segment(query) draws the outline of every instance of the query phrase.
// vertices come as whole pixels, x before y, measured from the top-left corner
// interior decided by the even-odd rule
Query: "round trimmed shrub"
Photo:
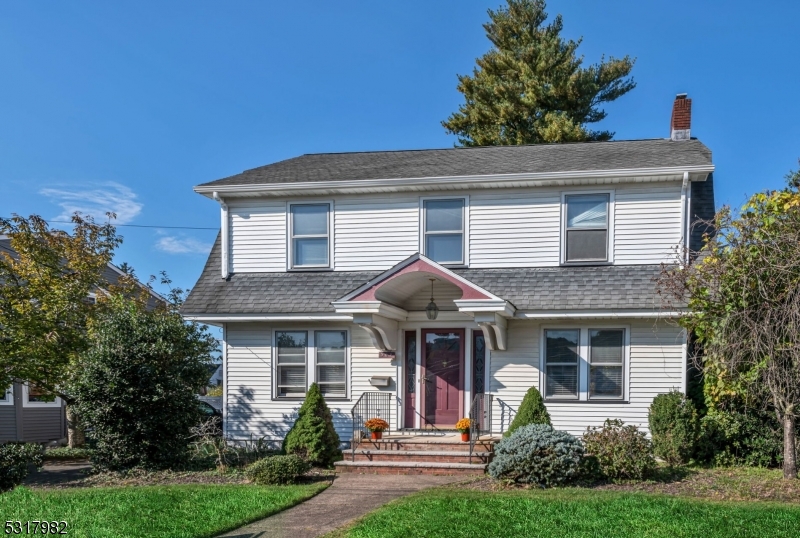
[[[597,468],[602,476],[611,479],[643,479],[652,473],[656,465],[650,440],[635,426],[631,425],[627,426],[620,420],[607,419],[602,427],[588,428],[583,438],[586,454],[595,460]]]
[[[578,476],[584,450],[579,440],[566,432],[556,430],[545,424],[532,424],[519,428],[508,437],[500,441],[495,447],[495,456],[488,468],[489,474],[496,479],[506,479],[524,483],[532,483],[549,486],[567,483]]]
[[[31,443],[6,443],[0,445],[0,492],[13,489],[17,485],[21,484],[28,474],[29,466],[41,467],[43,462],[43,453],[42,449],[39,445]]]
[[[532,424],[542,424],[551,425],[551,420],[540,393],[537,388],[531,387],[527,392],[508,430],[504,433],[504,437],[508,437],[520,427]]]
[[[279,485],[294,484],[310,469],[310,465],[297,455],[289,454],[291,455],[279,455],[273,456],[259,460],[247,467],[245,472],[248,479],[252,482],[258,485]]]
[[[687,463],[694,453],[699,431],[699,422],[697,412],[693,402],[685,397],[681,392],[673,391],[658,395],[652,402],[649,412],[649,422],[654,453],[671,465],[678,465]]]

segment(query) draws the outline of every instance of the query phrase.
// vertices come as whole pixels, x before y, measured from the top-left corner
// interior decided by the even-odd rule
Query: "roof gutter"
[[[713,164],[688,166],[626,169],[575,171],[531,173],[428,177],[306,182],[273,183],[238,185],[199,185],[194,187],[193,191],[213,198],[214,194],[243,195],[256,193],[278,195],[286,191],[345,191],[351,189],[379,189],[383,188],[390,189],[430,186],[442,186],[479,183],[493,183],[501,186],[509,183],[526,182],[565,185],[571,182],[589,179],[604,179],[628,177],[656,178],[660,176],[674,176],[679,181],[687,172],[694,181],[704,181],[715,168]]]

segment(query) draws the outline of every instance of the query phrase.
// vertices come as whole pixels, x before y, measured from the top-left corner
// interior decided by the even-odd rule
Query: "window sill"
[[[605,399],[607,400],[599,399],[586,400],[570,399],[544,399],[545,403],[574,404],[584,404],[599,405],[612,404],[616,405],[623,404],[627,404],[631,403],[627,400],[613,399]]]
[[[561,262],[560,266],[564,267],[569,266],[613,266],[614,264],[613,262],[605,261],[586,261],[584,262]]]
[[[287,272],[329,272],[335,270],[331,267],[296,267],[287,269]]]

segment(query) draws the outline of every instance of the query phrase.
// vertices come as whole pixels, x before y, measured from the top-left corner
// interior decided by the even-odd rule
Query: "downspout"
[[[227,279],[229,276],[229,226],[228,207],[224,200],[219,196],[217,191],[213,191],[212,198],[220,204],[221,210],[221,275],[223,279]]]
[[[682,212],[681,217],[681,236],[680,243],[681,249],[682,265],[688,264],[688,243],[689,215],[688,206],[690,195],[690,189],[686,188],[690,185],[689,176],[689,171],[683,173],[683,178],[681,192],[681,208]]]

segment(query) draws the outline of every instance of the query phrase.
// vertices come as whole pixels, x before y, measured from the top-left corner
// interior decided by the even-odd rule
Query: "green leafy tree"
[[[442,124],[448,133],[457,135],[460,145],[472,146],[510,145],[608,140],[614,136],[612,132],[591,130],[586,126],[606,118],[607,113],[599,107],[620,97],[636,86],[629,76],[635,61],[629,57],[602,59],[599,64],[583,67],[583,58],[575,54],[582,40],[566,40],[560,36],[563,26],[561,15],[556,16],[548,26],[544,24],[548,17],[544,0],[507,0],[507,7],[488,11],[491,21],[483,25],[493,46],[477,63],[472,75],[459,76],[458,91],[464,95],[465,103]]]
[[[282,452],[286,454],[295,454],[305,459],[310,463],[329,468],[336,461],[340,460],[342,456],[339,437],[334,427],[331,413],[316,383],[312,383],[309,389],[305,400],[298,413],[298,418],[283,441]]]
[[[551,419],[545,406],[541,395],[537,388],[531,387],[527,392],[508,430],[504,433],[504,437],[508,437],[517,429],[523,426],[534,424],[542,424],[551,425]]]
[[[70,388],[85,425],[91,428],[96,447],[92,459],[96,467],[101,469],[122,470],[136,467],[150,469],[176,468],[185,463],[189,454],[190,430],[201,419],[196,394],[207,380],[207,367],[217,347],[216,339],[202,325],[184,322],[175,305],[148,310],[136,300],[117,294],[107,299],[105,306],[90,326],[91,347],[84,355],[81,368]]]
[[[789,187],[779,191],[769,191],[753,195],[737,216],[725,207],[716,216],[713,224],[717,234],[708,237],[702,256],[683,270],[665,267],[660,278],[659,287],[668,309],[685,304],[689,313],[680,319],[681,324],[694,333],[704,354],[696,357],[706,377],[706,397],[711,409],[717,402],[737,397],[756,405],[773,408],[783,429],[783,473],[785,478],[797,478],[796,445],[796,421],[800,411],[800,191],[800,171],[789,175]]]
[[[0,234],[8,236],[15,255],[0,252],[0,387],[7,387],[17,380],[28,381],[66,401],[71,447],[80,444],[81,436],[72,407],[74,399],[66,389],[68,382],[79,369],[81,354],[88,348],[87,327],[97,308],[87,299],[101,281],[103,271],[111,260],[115,249],[122,241],[111,224],[95,224],[91,217],[83,217],[76,213],[72,218],[73,228],[72,233],[50,228],[45,220],[35,215],[26,218],[16,215],[9,218],[0,218]]]

